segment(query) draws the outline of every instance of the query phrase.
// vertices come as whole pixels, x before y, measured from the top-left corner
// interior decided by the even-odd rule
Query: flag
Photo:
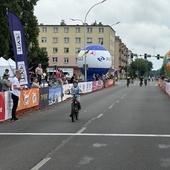
[[[21,71],[21,78],[20,83],[21,85],[25,85],[29,86],[29,77],[28,66],[27,53],[25,39],[25,35],[22,24],[20,20],[14,12],[8,11],[8,19],[12,41],[13,50],[16,64],[16,68]]]

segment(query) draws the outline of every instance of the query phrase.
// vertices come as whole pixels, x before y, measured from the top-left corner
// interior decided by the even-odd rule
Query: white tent
[[[16,62],[14,61],[10,58],[7,60],[9,64],[13,69],[13,67],[16,68]]]
[[[2,78],[6,68],[7,69],[9,70],[9,79],[13,78],[14,76],[14,72],[16,68],[16,66],[14,65],[9,64],[9,62],[2,57],[0,57],[0,77]]]

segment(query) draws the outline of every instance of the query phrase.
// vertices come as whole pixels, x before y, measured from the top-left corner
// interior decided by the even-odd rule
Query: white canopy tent
[[[0,57],[0,77],[2,78],[6,68],[7,69],[9,70],[9,79],[13,78],[14,77],[14,73],[16,69],[16,67],[14,63],[15,63],[12,59],[8,61],[3,58],[4,57]]]

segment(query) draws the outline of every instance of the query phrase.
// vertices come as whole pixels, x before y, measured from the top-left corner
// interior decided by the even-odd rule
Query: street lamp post
[[[114,57],[112,61],[114,64],[114,71],[115,73],[116,65],[116,38],[115,38],[114,47],[114,51],[113,55]],[[108,25],[112,28],[114,26],[119,24],[120,22],[119,21],[111,25]],[[110,36],[109,39],[109,49],[111,52],[110,45]],[[110,33],[110,28],[109,30],[109,35]],[[113,36],[115,37],[115,35]],[[112,65],[113,67],[113,64]]]
[[[107,0],[104,0],[95,4],[91,7],[90,8],[87,12],[84,19],[84,23],[81,19],[73,19],[71,18],[72,21],[81,21],[84,26],[84,53],[86,53],[86,29],[85,31],[86,27],[86,20],[89,13],[94,7],[106,1]],[[84,79],[86,83],[87,80],[87,64],[86,57],[88,56],[85,55],[84,68],[85,72],[84,75]]]

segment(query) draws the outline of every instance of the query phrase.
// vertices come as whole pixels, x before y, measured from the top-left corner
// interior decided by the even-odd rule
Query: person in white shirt
[[[21,73],[18,69],[17,71],[16,69],[15,76],[12,81],[11,87],[12,91],[12,98],[13,102],[12,115],[11,121],[15,120],[14,121],[18,120],[18,118],[16,116],[16,112],[18,105],[19,98],[20,94],[20,90],[26,89],[27,88],[26,86],[22,86],[20,85]]]
[[[37,68],[35,70],[36,77],[38,78],[39,85],[41,85],[42,78],[43,72],[42,65],[39,63]]]

